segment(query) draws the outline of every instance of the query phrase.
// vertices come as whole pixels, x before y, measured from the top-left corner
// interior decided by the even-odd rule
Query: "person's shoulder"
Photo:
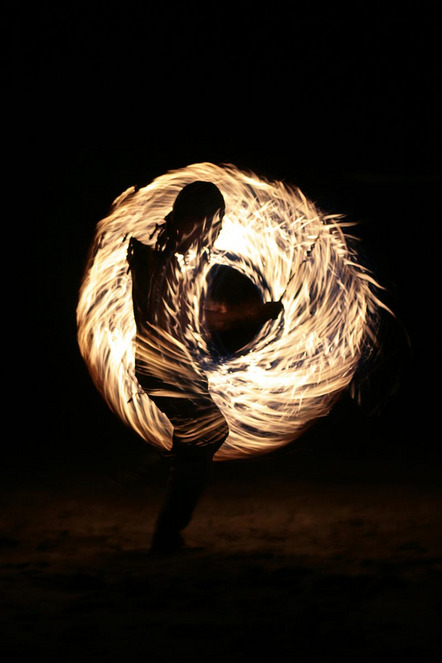
[[[157,261],[156,251],[154,246],[145,244],[133,237],[130,240],[127,258],[131,269],[136,269],[137,271],[141,269],[148,269],[155,266]]]

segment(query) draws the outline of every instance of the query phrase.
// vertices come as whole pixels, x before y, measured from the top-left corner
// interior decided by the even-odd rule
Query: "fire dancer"
[[[210,250],[219,234],[225,210],[225,204],[221,191],[211,182],[195,181],[181,190],[163,224],[158,225],[151,238],[157,234],[156,244],[148,247],[132,237],[129,244],[128,261],[132,279],[132,293],[134,316],[137,330],[135,368],[137,380],[146,394],[169,419],[173,427],[172,449],[169,455],[170,465],[166,497],[157,520],[152,542],[152,551],[162,553],[177,552],[185,547],[182,531],[190,522],[195,508],[210,476],[213,457],[229,434],[229,428],[223,415],[209,394],[207,379],[202,371],[198,372],[188,364],[176,362],[173,371],[165,369],[166,362],[161,361],[162,354],[176,341],[183,347],[186,343],[185,331],[189,325],[183,288],[182,265],[193,251],[196,256],[196,270],[200,269],[206,260],[210,260]],[[205,311],[206,328],[210,332],[238,327],[245,322],[260,323],[277,318],[283,308],[281,302],[270,302],[258,306]],[[152,348],[156,349],[157,362],[152,361]],[[172,302],[173,293],[179,293]],[[178,299],[179,311],[175,306]]]

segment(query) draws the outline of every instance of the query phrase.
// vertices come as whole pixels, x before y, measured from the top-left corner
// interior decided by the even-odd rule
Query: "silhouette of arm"
[[[271,319],[276,320],[283,309],[282,302],[268,302],[264,304],[258,304],[246,302],[234,305],[216,304],[209,304],[205,311],[206,315],[206,324],[210,332],[221,331],[225,331],[258,324],[262,324]]]
[[[142,329],[148,319],[149,313],[148,309],[149,305],[149,291],[153,270],[153,255],[152,248],[145,245],[136,239],[131,237],[128,250],[127,259],[132,279],[132,295],[134,315],[135,321],[138,329]]]

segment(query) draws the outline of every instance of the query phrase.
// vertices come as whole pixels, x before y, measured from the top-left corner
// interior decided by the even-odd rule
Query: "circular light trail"
[[[131,187],[115,200],[109,215],[98,224],[79,295],[77,314],[79,348],[95,384],[112,410],[146,441],[160,449],[169,449],[172,441],[172,425],[139,387],[134,372],[135,330],[127,256],[128,245],[131,235],[147,245],[156,241],[149,238],[157,224],[163,222],[180,190],[194,180],[212,181],[219,188],[226,202],[226,211],[221,232],[212,250],[211,261],[195,273],[192,269],[192,257],[181,265],[180,278],[185,281],[186,303],[176,301],[176,307],[185,305],[190,313],[191,323],[180,339],[165,337],[161,360],[165,372],[182,374],[184,381],[187,368],[203,372],[208,380],[210,394],[226,418],[231,433],[216,455],[215,460],[242,458],[275,450],[298,438],[308,426],[320,417],[326,416],[340,395],[350,384],[364,356],[375,346],[379,311],[383,306],[377,294],[379,287],[371,274],[360,264],[346,225],[339,215],[325,215],[297,189],[280,182],[270,181],[231,166],[198,163],[160,176],[147,186],[139,189]],[[216,353],[204,323],[203,304],[207,299],[209,271],[217,266],[233,269],[251,282],[264,301],[282,301],[285,309],[278,319],[267,322],[245,346],[233,353]],[[152,361],[158,363],[158,355],[152,350]]]

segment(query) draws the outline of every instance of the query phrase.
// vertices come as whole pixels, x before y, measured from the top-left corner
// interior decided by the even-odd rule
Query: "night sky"
[[[86,253],[97,222],[106,215],[114,198],[132,184],[143,185],[169,170],[199,161],[233,164],[298,186],[325,211],[343,214],[357,223],[366,259],[387,291],[386,298],[397,314],[400,327],[411,340],[412,353],[405,358],[406,373],[401,392],[407,415],[424,427],[433,407],[427,405],[428,364],[434,365],[434,285],[439,214],[435,195],[440,185],[439,23],[425,5],[417,12],[403,4],[401,12],[371,3],[358,3],[357,9],[342,11],[334,6],[319,11],[242,3],[240,10],[192,4],[151,8],[150,3],[41,4],[18,12],[9,20],[9,58],[5,72],[13,111],[6,138],[14,181],[21,196],[30,193],[26,240],[30,253],[19,288],[28,305],[24,325],[39,333],[37,357],[25,355],[23,372],[39,385],[31,436],[21,434],[19,444],[35,449],[35,427],[43,429],[37,453],[58,444],[60,423],[72,438],[89,425],[95,429],[97,402],[75,344],[75,305]],[[405,333],[394,331],[401,337],[392,344],[402,345]],[[17,439],[6,442],[16,448]],[[392,407],[402,409],[396,399]]]

